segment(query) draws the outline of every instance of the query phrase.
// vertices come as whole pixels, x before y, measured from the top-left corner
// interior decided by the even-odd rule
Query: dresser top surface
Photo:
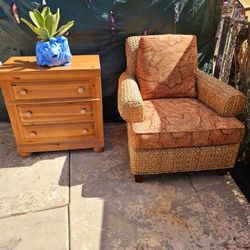
[[[36,57],[32,56],[22,57],[23,56],[17,57],[12,57],[5,62],[1,67],[0,65],[0,75],[8,73],[8,74],[13,73],[26,73],[39,72],[43,71],[48,72],[68,71],[68,70],[72,71],[77,70],[99,70],[100,68],[100,64],[99,55],[75,55],[72,57],[72,61],[71,65],[67,66],[51,67],[41,67],[36,64]]]

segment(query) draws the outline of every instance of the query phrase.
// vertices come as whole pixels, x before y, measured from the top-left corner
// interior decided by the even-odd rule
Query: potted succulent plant
[[[63,36],[73,25],[74,21],[69,22],[58,29],[58,25],[60,20],[60,9],[57,9],[56,13],[52,15],[50,8],[46,6],[40,13],[38,10],[30,11],[29,15],[34,24],[34,25],[28,21],[22,18],[21,19],[37,36],[38,40],[36,46],[36,58],[38,66],[46,66],[51,67],[55,66],[68,65],[71,63],[72,56],[69,47],[67,38]]]

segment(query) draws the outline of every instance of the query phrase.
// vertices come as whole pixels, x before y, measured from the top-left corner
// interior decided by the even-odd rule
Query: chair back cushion
[[[191,35],[175,35],[169,34],[167,35],[146,36],[140,38],[138,50],[136,70],[136,75],[143,100],[171,97],[196,97],[195,80],[195,74],[197,67],[197,52],[196,37]]]

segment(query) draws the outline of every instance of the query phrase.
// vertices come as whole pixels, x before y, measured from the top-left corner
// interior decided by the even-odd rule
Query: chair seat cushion
[[[238,144],[242,139],[244,135],[244,125],[234,117],[227,118],[219,116],[206,106],[196,99],[190,98],[170,98],[166,99],[159,99],[144,101],[144,122],[129,124],[128,132],[129,134],[131,146],[137,149],[158,149],[165,148],[188,147],[218,145]]]
[[[139,43],[137,60],[136,75],[139,85],[143,100],[170,97],[196,97],[195,80],[195,72],[197,68],[197,54],[196,37],[191,35],[175,35],[169,34],[167,35],[162,35],[146,36],[141,38]]]

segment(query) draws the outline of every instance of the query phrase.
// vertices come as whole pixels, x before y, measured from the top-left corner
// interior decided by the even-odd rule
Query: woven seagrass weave
[[[145,119],[144,110],[144,104],[137,84],[135,75],[137,59],[137,52],[140,39],[140,35],[127,38],[125,47],[126,49],[127,67],[126,72],[122,74],[119,80],[118,101],[118,105],[119,111],[124,120],[128,121],[128,140],[130,160],[131,172],[135,175],[166,173],[174,172],[197,171],[204,170],[229,168],[234,166],[238,152],[239,147],[239,143],[224,145],[213,145],[201,146],[151,149],[153,148],[141,149],[136,149],[132,146],[131,139],[131,135],[135,136],[130,125],[137,122],[137,125]],[[198,93],[198,100],[205,104],[211,109],[221,116],[229,117],[236,116],[244,110],[246,102],[245,96],[237,90],[197,69],[196,76],[196,86]]]
[[[121,116],[124,120],[131,122],[139,122],[143,121],[143,101],[138,87],[136,82],[133,77],[127,74],[128,73],[123,73],[120,77],[119,81],[118,96],[118,109]]]
[[[225,83],[215,78],[208,75],[200,70],[197,70],[196,75],[196,82],[198,93],[198,99],[205,104],[210,107],[210,108],[221,116],[230,117],[236,116],[243,112],[246,106],[246,97],[241,92],[237,90]]]
[[[132,76],[135,76],[136,72],[137,56],[139,43],[141,36],[131,36],[126,39],[125,46],[127,63],[127,67],[126,72]]]
[[[194,147],[179,148],[157,149],[134,149],[131,142],[132,130],[130,123],[127,129],[131,172],[136,175],[153,174],[166,173],[177,172],[200,171],[204,170],[217,169],[230,168],[234,166],[237,157],[239,146],[239,144],[223,145],[214,146]]]
[[[200,171],[204,170],[217,169],[230,168],[234,166],[239,148],[239,144],[234,145],[210,146],[206,147],[180,148],[151,150],[136,150],[130,146],[129,147],[130,162],[131,172],[136,175],[153,174],[166,173],[177,172]]]

